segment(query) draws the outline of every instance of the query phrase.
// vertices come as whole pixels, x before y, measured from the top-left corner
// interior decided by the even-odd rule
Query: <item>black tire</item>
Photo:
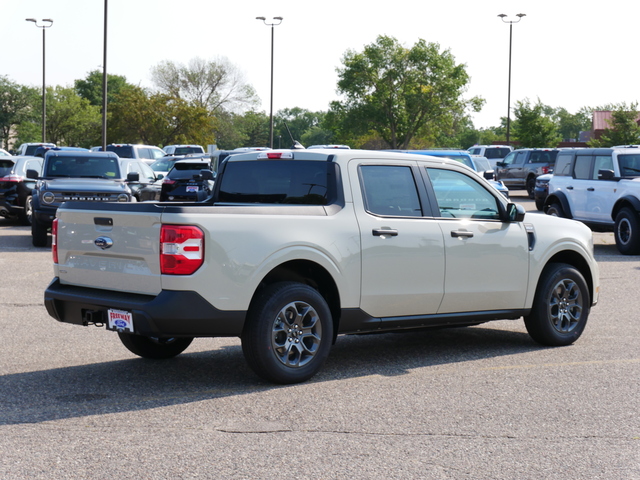
[[[32,217],[33,213],[32,202],[32,196],[30,195],[26,197],[25,202],[24,208],[19,214],[19,220],[22,225],[28,226],[32,224]]]
[[[531,312],[524,319],[526,328],[531,338],[542,345],[551,346],[563,346],[572,344],[581,336],[587,322],[591,304],[590,293],[582,274],[575,268],[567,264],[555,263],[548,265],[544,270],[539,280]]]
[[[535,203],[537,210],[542,211],[543,211],[544,207],[544,200],[536,200]]]
[[[126,333],[118,333],[119,338],[125,347],[131,352],[141,357],[151,359],[165,359],[172,358],[182,353],[193,342],[193,337],[161,338],[149,337]]]
[[[566,216],[563,209],[561,205],[557,203],[554,203],[549,206],[546,211],[546,214],[550,215],[564,218]]]
[[[39,222],[35,216],[33,216],[31,226],[32,238],[32,242],[33,246],[38,247],[47,247],[48,237],[47,228]]]
[[[526,188],[528,195],[529,199],[534,199],[535,197],[535,188],[536,178],[534,177],[528,177],[526,181]]]
[[[626,207],[620,210],[615,219],[615,227],[614,234],[616,245],[620,253],[627,255],[635,255],[640,254],[640,224],[637,213]]]
[[[256,374],[266,380],[282,384],[292,384],[306,381],[318,372],[328,356],[333,338],[333,322],[330,310],[325,300],[319,292],[307,285],[295,282],[281,282],[269,286],[254,300],[248,313],[242,337],[242,347],[247,363]]]

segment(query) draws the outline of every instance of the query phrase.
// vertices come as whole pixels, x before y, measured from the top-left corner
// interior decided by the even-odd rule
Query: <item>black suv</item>
[[[175,162],[173,166],[167,175],[163,180],[160,201],[199,201],[204,200],[212,194],[215,175],[211,170],[211,161],[200,159],[198,160],[182,160]]]
[[[45,154],[41,177],[38,171],[28,169],[26,177],[38,180],[33,191],[32,205],[33,209],[32,226],[32,244],[37,247],[47,246],[47,233],[56,215],[57,208],[66,201],[127,202],[132,201],[132,192],[121,176],[120,160],[116,154],[109,152],[90,152],[58,151],[50,150]],[[139,173],[130,173],[126,181],[139,182]]]
[[[26,173],[28,169],[35,171],[39,174],[42,168],[43,159],[31,156],[23,156],[19,157],[0,157],[0,216],[7,218],[13,218],[17,217],[23,225],[30,225],[32,216],[32,191],[36,184],[35,180],[27,178]]]
[[[533,199],[536,179],[539,175],[546,174],[552,172],[559,149],[553,148],[527,148],[513,151],[506,156],[503,161],[496,163],[496,179],[503,182],[505,186],[511,189],[526,189],[530,198]]]

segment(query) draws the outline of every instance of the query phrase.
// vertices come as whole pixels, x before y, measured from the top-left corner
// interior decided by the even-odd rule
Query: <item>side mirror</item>
[[[36,180],[39,178],[39,174],[38,171],[31,169],[27,169],[26,174],[27,178]]]
[[[215,176],[213,171],[209,170],[203,169],[200,171],[200,175],[203,180],[215,180]]]
[[[160,180],[164,178],[164,174],[159,173],[161,174],[156,174],[156,180]]]
[[[503,168],[507,165],[503,162],[496,162],[496,166],[502,168]]]
[[[619,180],[619,178],[616,178],[613,170],[607,170],[603,169],[598,171],[598,180]]]
[[[521,222],[524,220],[526,212],[522,205],[513,203],[509,203],[506,210],[507,212],[507,217],[509,222]]]
[[[131,183],[139,182],[139,173],[137,172],[129,172],[127,176],[127,182],[133,182]]]

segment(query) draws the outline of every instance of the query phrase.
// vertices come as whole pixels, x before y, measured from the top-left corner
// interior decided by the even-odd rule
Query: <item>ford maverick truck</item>
[[[115,332],[128,350],[145,358],[171,358],[183,352],[195,337],[240,337],[247,364],[263,379],[284,384],[306,381],[321,368],[339,334],[356,334],[481,324],[490,320],[523,318],[530,336],[539,344],[555,346],[573,344],[584,331],[591,307],[598,301],[599,270],[593,255],[592,233],[582,222],[526,212],[508,200],[471,169],[450,159],[391,152],[316,149],[312,150],[272,150],[234,155],[221,162],[212,196],[199,203],[126,203],[68,202],[59,207],[53,227],[54,279],[43,294],[48,313],[60,322],[86,326],[93,325]]]

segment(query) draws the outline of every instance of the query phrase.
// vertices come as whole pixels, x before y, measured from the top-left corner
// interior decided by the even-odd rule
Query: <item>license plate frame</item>
[[[131,333],[135,333],[134,327],[133,314],[129,311],[117,309],[107,309],[107,323],[106,328],[109,330],[116,331],[122,333],[126,332]]]

